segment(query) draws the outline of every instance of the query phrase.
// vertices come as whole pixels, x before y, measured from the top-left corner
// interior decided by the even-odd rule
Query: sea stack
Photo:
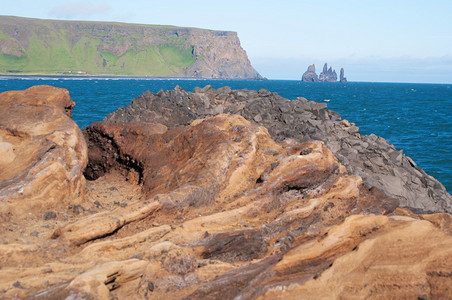
[[[319,80],[318,76],[315,71],[315,65],[313,64],[309,66],[308,67],[307,71],[303,74],[302,79],[303,82],[318,82]]]
[[[347,83],[347,79],[344,75],[344,70],[345,69],[341,68],[340,73],[340,82],[343,83]]]
[[[313,64],[308,67],[307,71],[303,74],[302,79],[303,82],[337,82],[337,75],[336,71],[332,69],[332,67],[327,68],[329,67],[328,66],[326,62],[323,67],[323,71],[318,75],[316,74],[315,69],[315,65]],[[344,70],[345,69],[341,68],[340,75],[340,82],[346,83],[347,81],[346,77],[344,75]]]
[[[335,70],[332,70],[332,66],[328,69],[327,63],[325,63],[323,68],[323,72],[319,74],[319,81],[324,82],[336,82],[337,80],[337,75]]]

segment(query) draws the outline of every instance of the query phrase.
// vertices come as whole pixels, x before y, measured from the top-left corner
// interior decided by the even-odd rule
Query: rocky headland
[[[328,68],[327,63],[325,63],[322,72],[317,76],[315,69],[315,65],[314,64],[309,66],[307,70],[302,76],[302,81],[305,82],[337,82],[337,75],[336,71],[332,69],[332,67]],[[340,73],[340,78],[339,82],[346,83],[347,81],[346,77],[344,75],[344,70],[345,69],[341,68]]]
[[[228,86],[216,90],[208,86],[188,93],[179,87],[169,91],[146,92],[126,106],[81,131],[69,117],[73,104],[66,90],[43,86],[0,94],[0,139],[1,162],[0,201],[1,211],[0,298],[69,299],[281,299],[396,298],[435,299],[452,297],[452,234],[451,197],[440,183],[417,167],[413,161],[380,137],[360,135],[357,127],[323,105],[300,98],[290,101],[268,91],[231,90]]]
[[[236,32],[169,26],[132,24],[108,22],[68,21],[33,19],[8,16],[0,16],[0,73],[22,75],[26,74],[63,75],[93,75],[178,77],[237,79],[263,79],[252,66],[245,51],[242,47]]]

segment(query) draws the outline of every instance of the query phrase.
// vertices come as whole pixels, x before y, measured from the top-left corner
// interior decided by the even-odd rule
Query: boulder
[[[1,171],[0,176],[0,212],[2,220],[15,220],[19,218],[42,217],[45,212],[55,207],[79,202],[85,191],[85,179],[82,173],[87,163],[87,147],[81,131],[71,118],[71,111],[75,104],[71,99],[67,90],[48,86],[36,86],[22,91],[9,91],[0,94],[0,167]]]

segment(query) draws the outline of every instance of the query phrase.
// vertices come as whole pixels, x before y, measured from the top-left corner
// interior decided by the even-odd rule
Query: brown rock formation
[[[135,99],[128,106],[119,108],[105,119],[106,123],[139,121],[144,122],[156,121],[170,128],[188,124],[197,119],[224,113],[241,115],[247,119],[267,128],[273,139],[280,142],[289,137],[299,141],[322,140],[350,173],[362,177],[365,185],[378,187],[388,195],[397,198],[402,206],[419,209],[425,212],[452,212],[452,197],[440,183],[427,174],[399,150],[382,138],[375,135],[361,136],[358,127],[346,120],[342,120],[338,113],[327,109],[327,104],[308,100],[302,97],[292,100],[285,99],[276,94],[263,89],[258,91],[242,90],[231,90],[228,86],[216,90],[209,86],[202,88],[195,88],[191,94],[178,87],[169,91],[161,91],[155,94],[148,91]]]
[[[397,206],[397,200],[386,196],[376,188],[364,187],[361,177],[350,174],[323,142],[310,140],[299,142],[289,138],[275,143],[266,128],[252,123],[237,115],[222,114],[194,121],[187,125],[164,126],[158,123],[166,118],[164,112],[154,121],[110,124],[96,123],[86,128],[90,162],[86,175],[98,179],[88,182],[88,193],[80,204],[58,209],[56,219],[20,223],[5,235],[0,246],[0,298],[70,299],[230,299],[321,298],[450,298],[452,281],[452,216],[448,214],[418,215]]]
[[[83,196],[85,185],[85,179],[82,173],[87,163],[87,153],[85,141],[79,128],[71,118],[71,111],[75,104],[71,99],[67,90],[46,86],[36,86],[23,91],[11,91],[0,94],[0,216],[1,220],[15,220],[19,218],[41,218],[44,211],[72,203],[77,203]]]

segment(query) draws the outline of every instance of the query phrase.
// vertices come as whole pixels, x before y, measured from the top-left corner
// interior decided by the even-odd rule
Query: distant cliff
[[[169,26],[145,25],[118,23],[44,20],[4,16],[0,16],[0,74],[56,74],[123,75],[238,79],[263,79],[251,65],[246,53],[241,47],[237,34],[233,32]]]
[[[328,66],[326,62],[323,67],[323,71],[317,76],[316,72],[315,71],[315,66],[314,64],[309,66],[306,72],[303,74],[302,79],[303,82],[336,82],[337,80],[337,75],[336,71],[332,69],[332,67],[328,68]],[[340,82],[347,82],[347,80],[344,75],[344,70],[345,69],[341,68],[340,75]]]

